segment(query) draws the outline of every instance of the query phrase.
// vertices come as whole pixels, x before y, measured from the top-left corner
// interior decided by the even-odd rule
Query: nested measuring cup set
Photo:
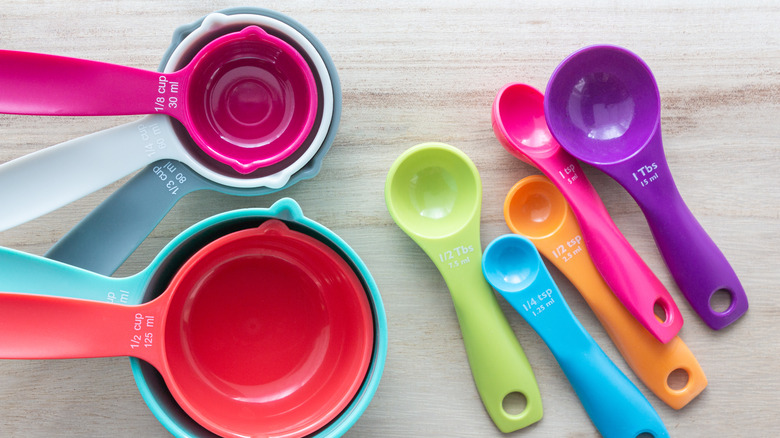
[[[571,281],[591,308],[633,372],[660,399],[676,410],[685,406],[707,386],[707,379],[693,353],[677,334],[683,324],[681,313],[669,292],[622,235],[579,165],[579,160],[607,173],[624,187],[642,208],[660,252],[681,292],[699,317],[714,331],[731,324],[748,310],[747,297],[733,269],[684,203],[674,183],[661,144],[660,93],[649,67],[637,55],[620,47],[604,45],[584,48],[567,57],[553,72],[544,95],[529,85],[514,82],[499,90],[492,107],[493,132],[508,152],[545,174],[525,177],[508,192],[502,211],[511,233],[498,237],[482,251],[480,239],[481,181],[474,163],[460,150],[444,143],[424,143],[407,150],[391,166],[384,191],[387,207],[395,223],[423,249],[443,276],[453,299],[474,381],[484,405],[497,427],[505,432],[521,429],[542,419],[541,396],[532,368],[497,302],[493,290],[497,291],[537,332],[556,359],[597,430],[606,437],[669,436],[663,422],[644,395],[610,359],[576,319],[542,261],[542,255]],[[521,413],[506,412],[505,401],[516,392],[524,396],[526,404]],[[715,308],[713,296],[725,294],[730,302],[725,309]]]
[[[2,324],[0,356],[13,359],[130,356],[132,371],[144,400],[160,422],[175,436],[340,436],[357,421],[376,391],[384,366],[387,347],[386,319],[379,291],[367,267],[347,243],[324,226],[306,217],[294,200],[286,198],[265,209],[249,209],[226,212],[197,223],[174,238],[142,272],[126,278],[109,278],[180,198],[202,188],[248,197],[271,193],[316,175],[337,131],[341,110],[341,91],[335,66],[321,42],[297,21],[276,12],[257,8],[231,8],[178,28],[157,72],[49,55],[0,50],[0,113],[66,115],[146,114],[138,121],[69,141],[0,165],[0,184],[21,188],[0,193],[4,208],[0,229],[7,229],[55,209],[142,168],[42,257],[0,247],[0,309]],[[45,191],[35,176],[43,173],[49,176]]]

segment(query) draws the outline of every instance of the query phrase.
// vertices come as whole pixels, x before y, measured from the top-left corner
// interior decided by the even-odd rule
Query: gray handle
[[[189,167],[173,160],[162,160],[148,166],[116,191],[73,228],[46,253],[46,257],[106,275],[111,275],[135,250],[151,232],[178,200],[188,193],[203,188],[201,181]]]

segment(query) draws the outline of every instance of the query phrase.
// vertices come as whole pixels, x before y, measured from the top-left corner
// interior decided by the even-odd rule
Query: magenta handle
[[[62,359],[129,356],[138,357],[158,366],[162,343],[161,328],[163,324],[157,300],[140,306],[130,306],[87,300],[40,295],[9,293],[0,293],[0,359]]]
[[[749,307],[746,294],[736,274],[724,255],[696,219],[685,203],[675,184],[660,144],[646,146],[629,160],[604,167],[605,171],[623,186],[634,198],[644,213],[658,248],[680,290],[696,312],[708,326],[715,330],[722,329],[741,317]],[[715,311],[710,304],[711,296],[721,289],[729,294],[732,302],[724,312]]]
[[[598,194],[588,180],[574,157],[559,146],[552,155],[535,163],[556,186],[570,205],[581,227],[586,246],[599,272],[617,297],[631,314],[660,342],[665,343],[676,337],[683,324],[683,319],[679,309],[668,291],[662,283],[639,256],[614,223]],[[663,308],[667,317],[665,322],[659,321],[654,312],[654,308],[657,303]]]
[[[168,94],[172,83],[176,83],[176,88],[185,89],[185,76],[179,72],[167,74],[94,61],[52,55],[2,50],[0,54],[0,113],[32,115],[86,116],[107,115],[166,114],[178,118],[184,105],[180,102],[173,109],[168,104]]]

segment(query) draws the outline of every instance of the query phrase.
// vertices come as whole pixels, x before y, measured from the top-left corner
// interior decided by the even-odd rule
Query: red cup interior
[[[364,380],[373,348],[373,320],[365,290],[349,265],[331,249],[312,237],[290,230],[279,220],[269,220],[257,228],[234,232],[216,240],[202,249],[184,265],[168,288],[174,292],[167,311],[165,333],[165,360],[171,376],[170,388],[177,400],[194,419],[215,433],[238,436],[303,436],[316,431],[333,419],[346,407]]]

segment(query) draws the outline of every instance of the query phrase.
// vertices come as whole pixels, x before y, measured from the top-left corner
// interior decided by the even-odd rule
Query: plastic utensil
[[[707,379],[696,358],[679,335],[664,345],[646,331],[631,315],[614,295],[598,272],[583,242],[582,233],[570,208],[561,194],[545,176],[534,175],[522,179],[511,188],[504,201],[504,217],[510,230],[529,239],[544,256],[564,274],[581,293],[632,370],[653,393],[674,409],[681,409],[705,389],[707,385]],[[671,387],[669,381],[672,374],[680,369],[687,377],[687,382],[679,387]]]
[[[48,257],[106,275],[112,274],[140,244],[178,200],[190,192],[207,189],[238,196],[254,196],[267,194],[280,190],[266,187],[248,188],[235,188],[216,183],[199,175],[183,163],[165,160],[151,164],[117,190],[53,246],[47,253]],[[276,170],[268,175],[291,177],[282,188],[288,187],[301,180],[311,178],[318,173],[323,159],[330,147],[337,131],[341,112],[341,91],[335,66],[323,45],[304,27],[290,18],[272,11],[254,8],[234,8],[210,15],[190,25],[181,26],[174,34],[173,42],[160,65],[168,70],[176,70],[189,61],[189,53],[195,52],[211,40],[235,28],[258,25],[297,48],[311,65],[320,94],[317,123],[304,144],[290,157],[277,164],[257,171]],[[102,147],[101,141],[108,143],[123,142],[128,138],[136,140],[134,123],[119,128],[110,135],[103,133],[71,141],[75,145],[89,140],[98,148]],[[28,210],[0,215],[0,223],[23,219]],[[179,133],[179,139],[184,143],[189,136],[185,133]],[[115,233],[119,225],[123,233]],[[113,245],[103,245],[107,241],[111,241]],[[148,116],[149,119],[163,116]]]
[[[247,174],[263,166],[274,164],[292,154],[303,142],[312,128],[316,111],[317,99],[313,76],[303,57],[284,41],[269,35],[259,27],[250,26],[243,30],[217,38],[201,50],[191,63],[179,71],[166,74],[92,61],[26,52],[0,51],[0,59],[5,66],[0,76],[4,91],[0,96],[0,108],[4,113],[42,115],[91,115],[166,114],[182,122],[195,141],[209,156],[232,167],[240,173]]]
[[[481,248],[479,230],[482,191],[480,178],[476,167],[464,153],[452,146],[441,143],[424,143],[411,148],[398,157],[389,170],[385,187],[385,202],[394,222],[425,251],[442,275],[450,291],[460,325],[467,354],[474,380],[485,408],[498,428],[503,432],[510,432],[527,426],[541,419],[542,415],[541,399],[535,376],[523,351],[489,287],[480,272]],[[526,398],[526,407],[520,414],[512,415],[505,411],[502,404],[505,398],[512,393],[520,393]]]
[[[277,190],[266,187],[250,188],[234,188],[215,183],[194,172],[186,165],[175,161],[155,163],[147,167],[121,187],[65,236],[47,253],[48,257],[106,275],[112,274],[136,248],[179,198],[192,190],[209,189],[240,196],[253,196],[271,193]],[[290,157],[275,165],[260,169],[251,175],[263,172],[275,178],[290,178],[285,187],[316,175],[337,131],[341,112],[341,90],[335,65],[319,40],[298,22],[287,16],[267,9],[244,7],[225,9],[178,28],[160,66],[168,71],[178,70],[201,48],[220,35],[252,25],[257,25],[295,47],[311,65],[318,88],[319,102],[316,126],[305,143]],[[293,201],[287,200],[294,208],[281,208],[289,203],[282,200],[264,214],[285,216],[293,222],[285,222],[301,231],[301,222],[310,224],[303,231],[330,245],[347,260],[355,263],[355,270],[363,280],[375,314],[375,347],[368,377],[351,404],[330,424],[316,433],[317,437],[337,437],[349,429],[362,414],[373,397],[381,377],[387,350],[386,320],[379,292],[369,272],[349,246],[329,230],[305,218]],[[213,435],[191,419],[176,403],[156,370],[144,362],[131,357],[132,370],[140,392],[151,411],[169,432],[180,438],[209,437]],[[136,122],[123,126],[124,133],[116,132],[117,138],[103,138],[108,143],[124,142],[128,138],[136,138]],[[169,117],[152,115],[141,120],[154,120],[165,129],[171,126]],[[176,131],[177,139],[184,144],[190,144],[189,135],[182,129]],[[248,215],[243,221],[257,225],[254,210],[246,210]],[[165,187],[175,179],[180,190]],[[102,146],[94,136],[90,136],[98,147]],[[121,226],[123,233],[116,233],[117,226]],[[70,142],[75,145],[86,138]],[[166,180],[162,182],[161,169]],[[53,290],[45,286],[42,291]]]
[[[219,214],[198,223],[185,230],[164,247],[152,263],[156,268],[147,268],[136,276],[139,286],[135,288],[116,289],[112,280],[107,284],[95,280],[95,276],[65,264],[6,248],[0,247],[0,264],[5,268],[0,271],[0,289],[26,293],[47,294],[57,292],[62,296],[130,304],[136,304],[153,299],[158,292],[148,284],[167,284],[184,262],[201,248],[217,238],[242,229],[256,228],[269,219],[281,219],[289,228],[308,235],[326,244],[351,265],[363,284],[374,318],[374,347],[368,371],[362,386],[349,405],[336,419],[313,435],[322,438],[339,437],[354,424],[366,409],[377,389],[383,372],[388,346],[386,318],[383,303],[376,284],[366,266],[350,246],[330,230],[304,216],[298,204],[290,198],[283,198],[266,209],[242,209]],[[214,435],[191,419],[174,400],[157,370],[147,363],[131,357],[132,370],[140,392],[152,412],[168,431],[180,438],[209,437]],[[135,292],[142,289],[147,292],[142,296]]]
[[[683,324],[683,319],[677,306],[665,287],[630,245],[614,223],[601,200],[574,157],[561,148],[548,131],[544,115],[542,94],[526,84],[509,84],[499,91],[492,108],[492,117],[494,133],[505,149],[521,160],[538,168],[556,185],[571,206],[581,226],[585,243],[599,271],[611,289],[629,311],[651,334],[665,344],[676,336]],[[660,308],[666,316],[662,322],[655,314],[655,308]]]
[[[0,183],[11,180],[18,190],[0,192],[0,202],[11,207],[0,218],[0,229],[5,229],[44,214],[96,190],[155,160],[168,158],[180,161],[197,173],[196,178],[209,182],[195,182],[195,189],[205,186],[220,187],[230,190],[253,188],[257,194],[267,193],[316,174],[323,154],[318,154],[322,139],[326,134],[320,128],[307,147],[301,146],[289,157],[280,163],[243,175],[209,157],[196,146],[184,129],[170,118],[162,115],[152,115],[136,122],[71,141],[26,156],[0,166]],[[210,42],[216,34],[245,17],[247,21],[259,24],[304,50],[312,45],[305,37],[289,26],[276,20],[244,12],[237,15],[210,14],[194,32],[190,33],[170,56],[166,71],[174,71],[173,66],[184,66],[178,62],[205,39]],[[321,126],[328,126],[330,90],[323,87],[323,110]],[[333,67],[334,89],[334,118],[340,117],[340,90]],[[325,69],[317,59],[317,51],[312,48],[309,58],[320,71],[323,82],[327,82],[322,73]],[[163,187],[174,197],[183,181],[177,181],[170,187]],[[323,150],[327,150],[333,137],[327,136]],[[288,22],[299,25],[288,18]]]
[[[683,294],[700,317],[713,329],[718,330],[735,321],[748,310],[748,301],[741,283],[723,254],[695,218],[684,202],[673,180],[663,149],[660,124],[660,94],[651,70],[637,55],[623,48],[612,46],[593,46],[576,52],[567,58],[557,67],[548,84],[545,110],[551,132],[566,150],[579,159],[605,172],[625,188],[637,202],[646,217],[656,243],[671,273]],[[721,312],[714,310],[709,302],[717,291],[726,291],[732,300],[728,308]]]
[[[99,357],[126,355],[140,358],[157,367],[177,401],[197,422],[221,436],[304,436],[329,423],[351,400],[364,380],[373,345],[373,325],[371,312],[363,287],[349,265],[323,243],[304,234],[291,231],[280,221],[270,219],[255,229],[236,231],[207,244],[182,266],[160,297],[140,306],[127,306],[50,296],[1,293],[3,327],[1,357],[18,359]]]
[[[650,433],[656,438],[669,436],[660,418],[649,402],[636,387],[605,354],[574,316],[543,263],[539,254],[531,242],[522,236],[509,234],[497,238],[487,246],[482,263],[483,272],[489,283],[512,305],[540,336],[555,357],[595,426],[604,437],[635,437],[643,433]]]

